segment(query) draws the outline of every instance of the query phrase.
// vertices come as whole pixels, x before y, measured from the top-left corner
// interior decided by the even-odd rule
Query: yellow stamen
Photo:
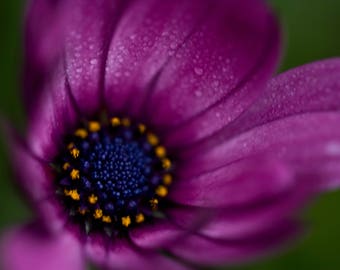
[[[159,147],[156,147],[155,152],[157,157],[162,158],[164,158],[166,155],[166,151],[165,147],[161,146],[157,146]]]
[[[85,215],[86,213],[86,209],[84,208],[79,208],[78,211],[81,215]]]
[[[148,133],[147,135],[147,139],[150,144],[154,146],[158,144],[159,143],[159,139],[158,138],[155,134],[151,133]]]
[[[138,127],[139,132],[143,134],[145,132],[146,128],[147,127],[143,124],[139,124]]]
[[[88,125],[88,129],[92,132],[96,132],[100,130],[101,126],[99,122],[95,121],[90,121]]]
[[[77,148],[73,148],[73,150],[72,148],[70,152],[71,154],[74,158],[78,158],[80,154],[80,152]]]
[[[88,197],[88,200],[90,204],[94,204],[98,201],[98,197],[93,194],[92,195]]]
[[[73,169],[72,170],[70,174],[72,180],[76,180],[80,178],[80,174],[79,170]]]
[[[103,216],[102,219],[103,222],[107,223],[111,223],[112,221],[110,216]]]
[[[161,185],[157,187],[156,190],[156,194],[161,197],[163,197],[167,196],[168,192],[167,188],[164,186]]]
[[[119,126],[121,123],[120,119],[116,117],[115,117],[111,119],[111,125],[114,127]]]
[[[128,227],[129,227],[130,223],[131,225],[131,220],[130,216],[125,216],[127,217],[123,217],[121,218],[122,224],[123,226]]]
[[[154,198],[149,201],[151,206],[152,210],[156,210],[158,206],[158,199]]]
[[[140,223],[144,222],[145,218],[143,214],[141,213],[140,213],[136,215],[136,220],[135,218],[136,222],[136,223]]]
[[[68,170],[70,167],[70,165],[67,161],[65,164],[64,162],[63,169],[64,170]]]
[[[69,150],[70,150],[75,147],[74,143],[69,143],[67,147]]]
[[[102,218],[103,214],[103,211],[100,209],[96,209],[93,215],[95,219],[99,219]]]
[[[172,175],[168,174],[165,174],[163,177],[163,183],[166,185],[171,185],[172,181],[173,180]]]
[[[130,119],[126,118],[123,118],[122,120],[122,124],[127,127],[131,125],[131,123]]]
[[[166,158],[162,160],[162,165],[165,170],[166,168],[166,170],[171,168],[171,161],[167,158]]]
[[[77,131],[76,129],[75,136],[79,137],[83,139],[87,137],[88,136],[88,132],[84,129],[78,129]]]
[[[66,196],[70,196],[73,200],[80,200],[80,196],[76,189],[74,190],[66,190],[65,188],[64,193]]]

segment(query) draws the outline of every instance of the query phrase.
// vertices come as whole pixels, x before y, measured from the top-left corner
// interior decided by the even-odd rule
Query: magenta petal
[[[131,230],[129,235],[131,240],[138,246],[142,248],[153,248],[151,249],[159,248],[163,248],[173,242],[178,240],[185,235],[185,231],[167,221],[158,221],[153,224],[148,224],[145,226]]]
[[[280,159],[284,159],[287,164],[292,168],[301,181],[307,181],[309,185],[314,185],[324,187],[331,186],[335,187],[340,185],[339,169],[335,164],[340,162],[340,129],[338,124],[340,120],[340,114],[337,112],[318,112],[313,113],[296,115],[277,120],[254,128],[231,139],[227,140],[217,136],[186,153],[188,158],[192,156],[193,160],[190,163],[191,170],[197,173],[219,167],[234,161],[254,155],[272,155]]]
[[[90,260],[89,261],[98,266],[105,266],[107,260],[108,252],[107,250],[109,241],[106,236],[107,235],[92,233],[87,236],[86,236],[84,249],[86,257]],[[75,228],[78,229],[80,228]]]
[[[0,264],[4,267],[0,269],[13,270],[28,270],[26,269],[43,270],[47,269],[52,270],[66,269],[64,270],[82,270],[86,268],[82,256],[81,249],[77,240],[70,235],[66,234],[52,237],[44,232],[43,229],[35,226],[28,226],[5,233],[1,242],[1,259]]]
[[[277,25],[266,5],[261,1],[254,1],[243,0],[239,1],[209,1],[210,5],[206,11],[206,15],[186,40],[184,45],[178,49],[163,70],[155,86],[155,90],[149,101],[149,114],[154,124],[171,128],[180,125],[186,125],[192,118],[204,113],[210,108],[225,99],[223,107],[224,114],[221,109],[214,111],[213,118],[203,118],[205,127],[204,133],[209,132],[210,122],[214,122],[220,115],[222,119],[215,129],[221,128],[221,123],[229,122],[244,110],[262,90],[262,86],[273,71],[278,55],[279,42]],[[255,81],[255,76],[260,76]],[[191,139],[182,134],[187,139]]]
[[[162,69],[174,55],[178,49],[185,41],[199,21],[201,21],[209,5],[206,1],[198,0],[194,3],[190,1],[170,0],[165,0],[161,1],[155,0],[142,0],[131,2],[118,25],[110,47],[106,65],[105,86],[105,96],[108,108],[113,112],[121,111],[128,108],[128,113],[138,116],[142,106],[148,96],[154,82]]]
[[[34,108],[36,102],[43,89],[43,85],[50,73],[54,68],[57,63],[59,58],[61,57],[64,39],[63,38],[63,31],[68,21],[65,10],[67,1],[35,0],[30,1],[26,16],[25,31],[25,58],[26,58],[24,70],[24,100],[26,108],[29,111]]]
[[[113,269],[132,270],[139,269],[143,270],[152,269],[182,270],[188,269],[186,267],[170,258],[164,256],[157,252],[146,251],[142,251],[138,250],[132,245],[123,240],[116,239],[109,249],[108,258],[108,268]]]
[[[330,59],[306,65],[279,75],[270,82],[266,91],[260,99],[255,103],[235,121],[227,126],[221,131],[195,145],[184,154],[187,158],[194,157],[200,159],[200,163],[194,162],[196,168],[207,170],[229,163],[245,156],[267,152],[290,160],[295,167],[297,166],[300,174],[305,175],[307,179],[313,176],[315,181],[325,188],[339,186],[339,171],[335,165],[339,159],[339,132],[337,122],[337,113],[329,113],[340,109],[340,85],[339,81],[340,71],[340,59]]]
[[[61,64],[56,67],[56,68],[48,83],[44,84],[44,88],[29,117],[28,129],[27,136],[28,144],[33,152],[39,157],[48,161],[52,161],[55,157],[59,150],[58,148],[63,141],[63,135],[67,132],[69,128],[73,126],[77,120],[77,116],[69,95],[66,85],[65,75]]]
[[[19,187],[32,205],[42,223],[52,232],[58,232],[64,226],[66,221],[62,207],[55,197],[55,189],[53,183],[54,177],[50,165],[36,157],[27,147],[27,146],[19,137],[16,133],[7,126],[6,130],[7,141],[9,142],[11,151],[10,153],[12,161],[13,171],[16,177],[15,178]]]
[[[297,114],[326,111],[335,111],[340,109],[340,84],[339,80],[340,72],[340,59],[330,59],[309,64],[290,70],[277,76],[268,83],[267,89],[259,99],[243,114],[233,123],[225,128],[222,133],[232,136],[268,122],[291,116]]]
[[[219,169],[196,176],[181,176],[181,180],[175,183],[169,195],[171,199],[177,203],[194,206],[213,207],[222,207],[249,204],[265,200],[274,197],[291,188],[294,183],[293,177],[284,165],[277,161],[258,158],[247,160],[242,160],[223,167]]]
[[[65,209],[58,199],[58,198],[54,197],[50,197],[50,198],[38,202],[36,206],[37,215],[40,221],[51,234],[57,234],[63,231],[68,220],[69,220],[69,216],[66,214]]]
[[[68,1],[68,11],[71,15],[71,19],[65,30],[66,38],[66,46],[65,50],[66,64],[66,70],[71,89],[81,111],[85,114],[91,114],[99,110],[101,105],[103,81],[107,51],[116,24],[119,19],[122,12],[121,6],[125,1],[115,0],[107,0],[101,1],[97,0],[91,1],[77,0],[75,1]]]
[[[288,71],[279,75],[270,81],[266,91],[260,99],[243,115],[230,127],[233,129],[228,132],[240,132],[271,121],[296,114],[325,111],[332,111],[340,109],[340,83],[339,79],[340,73],[340,58],[325,60],[305,65]]]
[[[215,239],[236,240],[245,240],[259,236],[262,236],[290,220],[294,220],[298,212],[307,203],[311,193],[306,186],[302,185],[293,189],[289,192],[284,193],[277,198],[269,200],[264,203],[242,206],[235,208],[211,209],[184,208],[180,210],[173,210],[170,214],[172,219],[177,223],[184,228],[192,229],[194,223],[198,224],[197,229],[199,234]]]
[[[191,262],[202,265],[218,265],[226,263],[230,264],[235,263],[245,263],[246,261],[265,254],[269,252],[273,252],[273,248],[277,247],[278,244],[289,241],[298,231],[298,227],[294,224],[287,224],[284,226],[279,228],[274,232],[261,239],[241,242],[233,241],[223,241],[213,240],[205,237],[192,235],[180,241],[168,249],[172,254]]]
[[[75,99],[82,112],[89,114],[99,110],[100,102],[102,98],[102,93],[105,64],[107,53],[107,49],[109,45],[115,25],[119,19],[122,12],[121,5],[129,1],[111,0],[96,0],[92,1],[82,0],[68,1],[62,0],[58,1],[48,0],[33,0],[28,13],[26,35],[26,54],[27,58],[26,77],[25,85],[27,89],[25,93],[26,103],[30,108],[34,108],[36,93],[43,92],[42,86],[47,78],[53,71],[55,66],[61,62],[66,70],[68,77],[68,81]]]
[[[264,90],[264,85],[271,75],[276,65],[279,48],[280,40],[279,32],[275,26],[275,22],[273,19],[273,29],[267,41],[267,48],[264,54],[261,58],[261,63],[257,64],[255,69],[251,73],[244,77],[242,81],[233,89],[219,100],[201,112],[180,124],[170,129],[166,137],[166,144],[177,148],[186,147],[190,144],[194,143],[218,131],[230,123],[242,113]],[[202,101],[206,97],[202,95]]]
[[[15,131],[8,126],[5,129],[5,135],[10,148],[10,154],[12,162],[13,171],[15,175],[15,179],[18,185],[29,199],[30,201],[34,203],[47,197],[48,195],[53,194],[53,185],[52,181],[53,177],[50,170],[49,165],[38,159],[27,147],[27,146]]]
[[[296,225],[296,216],[301,209],[305,205],[312,194],[310,189],[304,185],[300,186],[282,194],[276,198],[260,203],[236,207],[220,208],[209,208],[189,207],[170,210],[168,214],[171,220],[187,231],[195,232],[196,234],[210,238],[212,240],[222,241],[223,240],[233,243],[255,241],[260,243],[262,239],[266,239],[271,236],[276,235],[282,229],[285,233],[288,225],[293,229]]]

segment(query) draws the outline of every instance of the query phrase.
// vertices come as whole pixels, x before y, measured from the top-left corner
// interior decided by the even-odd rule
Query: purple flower
[[[7,233],[2,242],[2,262],[6,269],[84,269],[86,260],[106,269],[184,269],[196,266],[241,262],[267,253],[300,232],[296,213],[314,194],[337,187],[340,182],[340,113],[340,59],[328,60],[297,68],[268,81],[276,66],[280,49],[280,34],[275,18],[263,1],[247,0],[182,1],[172,0],[72,0],[33,0],[29,7],[26,28],[26,56],[24,100],[29,118],[25,140],[9,130],[15,177],[36,213],[36,222]]]

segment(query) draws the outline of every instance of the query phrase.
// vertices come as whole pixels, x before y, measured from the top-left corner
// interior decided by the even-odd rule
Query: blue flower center
[[[113,117],[108,121],[90,121],[80,127],[71,135],[66,137],[64,149],[56,159],[55,165],[56,171],[56,188],[58,196],[72,220],[82,225],[87,232],[95,230],[103,230],[109,234],[118,233],[128,228],[152,219],[168,192],[168,188],[172,180],[172,161],[168,158],[166,148],[160,144],[159,138],[142,124],[131,123],[130,119]]]

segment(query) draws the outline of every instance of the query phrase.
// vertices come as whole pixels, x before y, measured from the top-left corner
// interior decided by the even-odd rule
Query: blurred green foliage
[[[340,56],[340,0],[273,0],[269,2],[275,9],[283,25],[285,48],[281,71],[309,62],[329,57]],[[339,269],[340,263],[340,216],[338,208],[340,204],[340,192],[334,192],[322,196],[306,214],[305,218],[311,229],[304,239],[293,248],[274,257],[257,262],[248,266],[234,267],[241,270],[272,269],[278,270],[285,269]],[[21,29],[24,0],[0,1],[0,113],[5,115],[20,127],[24,124],[24,117],[19,96],[20,83],[20,71],[22,55]],[[0,152],[0,231],[13,224],[27,222],[31,215],[25,203],[20,197],[13,184],[9,166],[8,157],[5,153],[6,142],[2,141]],[[15,170],[20,170],[20,164],[14,164]]]

